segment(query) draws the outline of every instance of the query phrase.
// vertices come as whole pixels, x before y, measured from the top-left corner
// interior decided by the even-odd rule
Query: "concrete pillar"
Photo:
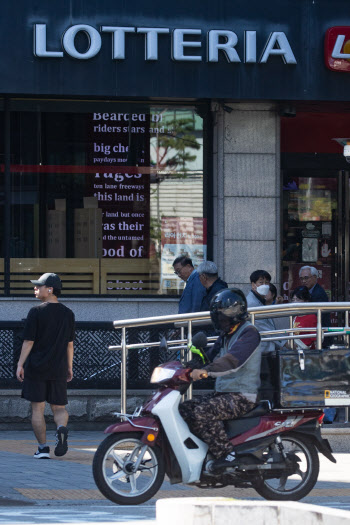
[[[232,111],[225,111],[222,104],[213,103],[212,108],[214,116],[214,142],[213,146],[214,160],[214,260],[218,265],[221,276],[232,286],[238,286],[246,292],[250,289],[249,275],[256,269],[264,269],[271,273],[273,283],[280,285],[280,146],[279,117],[275,106],[270,103],[248,103],[226,104]]]

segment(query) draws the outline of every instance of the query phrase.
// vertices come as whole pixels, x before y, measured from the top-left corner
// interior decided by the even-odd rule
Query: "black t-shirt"
[[[61,303],[53,303],[45,302],[33,308],[29,311],[24,330],[23,339],[34,342],[32,349],[25,363],[25,376],[32,379],[48,380],[51,379],[66,379],[68,370],[67,353],[67,349],[68,343],[74,340],[75,326],[75,318],[73,312]]]

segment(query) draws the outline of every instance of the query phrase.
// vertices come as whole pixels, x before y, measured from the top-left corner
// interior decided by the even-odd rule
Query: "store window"
[[[4,281],[4,252],[5,254],[4,245],[4,229],[5,210],[4,206],[5,196],[5,190],[4,163],[4,119],[3,106],[3,102],[0,98],[0,218],[1,216],[0,225],[0,295],[3,295],[5,290]]]
[[[336,139],[350,137],[349,116],[349,109],[346,104],[305,103],[297,105],[295,118],[281,118],[281,140],[282,194],[282,247],[283,293],[285,301],[289,300],[291,290],[300,285],[299,271],[302,266],[312,266],[318,270],[318,282],[325,290],[330,300],[347,300],[349,296],[349,228],[350,222],[349,209],[349,166],[343,155],[343,150]]]
[[[284,281],[284,299],[289,300],[289,291],[300,285],[299,272],[303,266],[312,266],[318,269],[319,277],[318,281],[325,289],[331,300],[331,292],[334,287],[334,266],[337,224],[337,178],[315,176],[311,177],[303,176],[298,176],[287,170],[284,175],[283,182],[283,259]]]
[[[203,119],[194,107],[156,106],[126,103],[113,103],[13,101],[11,113],[11,294],[32,293],[31,278],[47,271],[53,271],[63,276],[65,294],[133,295],[178,294],[183,284],[173,272],[172,263],[176,256],[187,252],[197,265],[206,258],[207,243],[203,191]]]

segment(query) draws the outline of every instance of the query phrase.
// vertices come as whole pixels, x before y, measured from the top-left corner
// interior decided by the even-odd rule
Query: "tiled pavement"
[[[48,434],[47,441],[51,449],[51,460],[37,460],[32,457],[37,445],[32,433],[27,431],[17,432],[10,432],[2,431],[0,435],[0,481],[1,489],[0,506],[1,499],[14,500],[19,504],[46,504],[51,501],[71,503],[87,500],[92,504],[102,502],[109,503],[97,489],[92,476],[91,466],[94,452],[99,444],[106,436],[101,432],[86,432],[69,431],[69,452],[64,456],[59,458],[55,457],[53,452],[55,439],[52,432]],[[194,488],[179,485],[171,486],[169,482],[164,482],[163,486],[156,498],[182,496],[188,491],[194,496]]]
[[[91,465],[94,452],[105,436],[102,432],[71,430],[69,436],[69,450],[66,456],[57,459],[53,454],[54,444],[54,432],[48,432],[48,442],[51,448],[51,460],[37,460],[32,457],[37,445],[32,432],[26,431],[9,432],[5,431],[0,432],[0,505],[47,505],[51,503],[60,504],[79,504],[84,502],[90,505],[114,505],[101,495],[94,483],[91,470]],[[350,468],[350,454],[342,453],[337,458],[341,460],[335,467],[323,458],[320,479],[312,493],[303,501],[309,503],[320,503],[324,498],[350,502]],[[155,498],[194,496],[221,496],[241,498],[259,498],[253,489],[236,489],[229,487],[222,489],[207,491],[180,485],[171,485],[166,480]],[[347,452],[348,448],[340,446],[340,452]],[[340,437],[339,443],[344,443],[344,437]]]
[[[37,444],[32,432],[0,432],[0,472],[1,494],[2,498],[29,503],[44,503],[51,500],[63,500],[104,499],[95,486],[91,472],[91,464],[94,450],[104,436],[102,432],[95,433],[71,432],[69,442],[69,453],[61,458],[56,458],[53,453],[55,439],[52,431],[48,435],[48,443],[51,449],[51,460],[37,460],[32,457],[37,447]]]

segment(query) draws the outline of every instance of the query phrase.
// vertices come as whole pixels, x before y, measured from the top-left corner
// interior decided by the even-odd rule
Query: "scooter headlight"
[[[163,367],[156,367],[153,372],[150,381],[152,383],[159,383],[168,379],[172,378],[176,371],[171,369],[161,368]]]

